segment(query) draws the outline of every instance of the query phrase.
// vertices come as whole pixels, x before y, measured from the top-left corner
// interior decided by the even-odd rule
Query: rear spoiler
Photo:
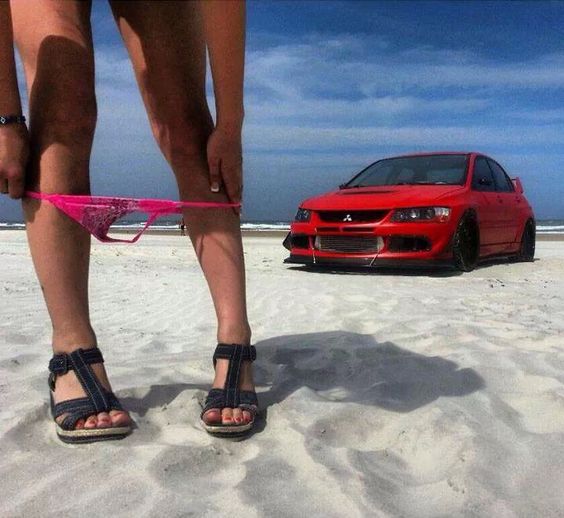
[[[522,194],[524,191],[522,184],[519,178],[517,177],[511,179],[513,184],[515,188],[518,193]]]

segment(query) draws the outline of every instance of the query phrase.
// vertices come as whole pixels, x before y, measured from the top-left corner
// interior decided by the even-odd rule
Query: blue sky
[[[247,64],[246,75],[246,117],[244,133],[245,188],[244,217],[248,220],[289,220],[302,198],[331,189],[375,159],[407,152],[441,150],[477,150],[494,156],[513,176],[520,176],[539,219],[564,217],[564,2],[462,2],[428,2],[312,1],[249,1],[248,8]],[[118,195],[176,197],[173,178],[152,139],[128,60],[106,2],[95,0],[92,21],[95,38],[99,119],[92,160],[93,193]],[[0,220],[19,218],[16,202],[0,200]]]

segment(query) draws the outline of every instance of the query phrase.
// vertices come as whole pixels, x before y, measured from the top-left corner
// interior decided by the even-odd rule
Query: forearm
[[[237,129],[241,128],[244,114],[243,97],[245,38],[245,0],[202,0],[201,5],[204,33],[209,54],[213,80],[217,118],[217,125]]]
[[[6,0],[0,0],[0,115],[15,115],[21,113],[21,104],[17,81],[16,69],[14,58],[12,28],[9,2]]]

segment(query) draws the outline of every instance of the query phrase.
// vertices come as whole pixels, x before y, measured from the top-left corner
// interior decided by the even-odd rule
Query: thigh
[[[177,133],[196,147],[204,145],[213,126],[205,96],[206,52],[198,2],[174,1],[138,1],[134,2],[113,0],[110,4],[129,54],[153,131],[166,156],[169,147],[175,147],[174,137]]]
[[[94,94],[94,62],[90,21],[91,4],[87,1],[71,0],[34,0],[30,2],[18,0],[11,0],[11,6],[14,30],[14,38],[23,62],[32,116],[38,117],[58,103],[63,104],[77,99],[91,101]],[[41,102],[40,111],[37,105]]]
[[[36,0],[30,1],[12,0],[11,5],[14,30],[14,38],[24,66],[29,100],[31,139],[31,171],[34,177],[30,182],[34,185],[41,167],[41,185],[47,188],[51,187],[53,178],[69,177],[74,173],[86,171],[93,137],[96,114],[96,105],[94,89],[94,64],[90,20],[91,3],[87,1],[65,0]],[[66,188],[59,181],[56,188]],[[83,178],[86,174],[75,174]],[[71,181],[68,188],[73,188]]]

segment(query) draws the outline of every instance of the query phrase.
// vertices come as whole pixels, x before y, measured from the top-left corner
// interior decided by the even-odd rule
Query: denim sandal
[[[114,439],[120,439],[131,433],[131,426],[125,426],[75,430],[76,423],[80,420],[92,415],[113,410],[123,411],[123,408],[115,395],[104,388],[98,380],[90,365],[104,362],[101,351],[97,348],[78,349],[69,354],[55,354],[49,363],[49,371],[50,403],[52,416],[55,420],[63,414],[68,414],[59,425],[56,421],[56,431],[58,436],[63,442],[72,443],[84,443]],[[70,370],[74,370],[77,377],[88,397],[68,400],[55,404],[53,396],[57,376],[66,374]]]
[[[216,348],[213,358],[214,369],[218,358],[230,360],[226,380],[223,389],[213,388],[209,391],[200,417],[204,428],[208,433],[218,435],[237,435],[245,433],[252,429],[258,409],[258,400],[255,391],[240,390],[238,386],[242,362],[247,361],[253,362],[256,358],[256,350],[254,346],[235,344],[227,344],[219,343]],[[224,424],[220,422],[211,424],[206,423],[203,419],[204,414],[211,409],[220,409],[224,408],[239,408],[251,413],[252,418],[250,422],[245,424]]]

